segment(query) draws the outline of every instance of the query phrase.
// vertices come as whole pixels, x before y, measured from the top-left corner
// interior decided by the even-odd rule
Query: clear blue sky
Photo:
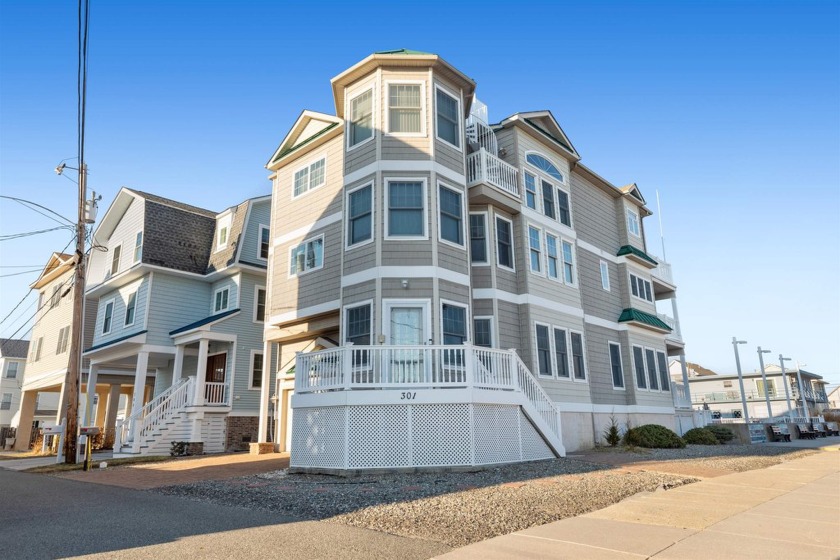
[[[730,341],[733,334],[750,342],[741,352],[745,369],[757,368],[756,344],[785,355],[840,383],[840,9],[837,2],[696,2],[452,3],[311,3],[290,9],[279,2],[173,2],[92,0],[86,159],[90,169],[89,187],[102,195],[105,211],[121,184],[217,210],[271,190],[263,166],[302,109],[334,112],[328,79],[374,51],[402,47],[438,53],[478,82],[478,96],[488,104],[493,121],[523,110],[551,109],[589,166],[616,184],[637,183],[655,211],[655,192],[661,192],[668,259],[673,263],[688,359],[724,373],[735,370]],[[57,163],[76,154],[76,2],[4,0],[0,6],[0,185],[3,195],[31,199],[73,218],[76,185],[52,172]],[[25,295],[35,273],[7,276],[45,263],[51,251],[63,249],[71,237],[62,231],[0,243],[0,319]],[[14,203],[0,199],[0,235],[50,228],[57,224]],[[32,314],[32,296],[0,328],[0,336],[10,336]],[[655,216],[646,221],[651,251],[661,253]]]

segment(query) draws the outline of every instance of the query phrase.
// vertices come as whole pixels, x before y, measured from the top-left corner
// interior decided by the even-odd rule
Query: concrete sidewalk
[[[666,491],[640,494],[602,510],[476,543],[438,557],[447,560],[480,558],[484,560],[511,559],[587,559],[600,560],[652,558],[665,560],[706,558],[735,559],[836,559],[840,553],[840,452],[833,446],[820,453],[764,469],[726,475]]]

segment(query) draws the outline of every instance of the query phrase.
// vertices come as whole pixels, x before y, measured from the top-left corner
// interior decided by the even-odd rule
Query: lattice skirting
[[[348,405],[325,407],[295,408],[292,432],[291,466],[297,468],[330,469],[371,469],[473,466],[554,458],[554,454],[522,411],[518,405],[447,403],[443,404],[382,405]]]

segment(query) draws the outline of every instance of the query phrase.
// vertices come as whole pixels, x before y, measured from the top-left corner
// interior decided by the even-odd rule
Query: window
[[[637,387],[641,389],[647,389],[647,383],[645,379],[643,348],[637,346],[633,346],[633,359],[636,378]]]
[[[388,237],[426,237],[424,214],[424,182],[393,181],[388,183]]]
[[[422,111],[421,84],[389,84],[389,125],[388,132],[393,133],[422,133]]]
[[[570,375],[568,361],[568,354],[566,332],[564,329],[553,329],[554,338],[555,356],[557,371],[557,376],[568,379]]]
[[[614,388],[624,388],[624,384],[623,371],[621,359],[621,350],[619,344],[610,342],[609,345],[609,351],[613,385]]]
[[[0,410],[10,410],[12,401],[12,393],[2,393],[2,399],[0,399]]]
[[[352,246],[372,239],[372,185],[367,185],[348,193],[347,207],[348,216],[347,247]]]
[[[766,392],[765,389],[765,382],[762,380],[756,380],[755,382],[758,394],[758,396],[764,398],[767,394],[771,397],[776,397],[775,384],[774,379],[768,379],[766,383]],[[806,383],[806,396],[810,396],[811,389],[810,385]]]
[[[255,303],[254,318],[254,322],[264,322],[265,318],[266,302],[266,289],[259,287],[256,288]]]
[[[227,243],[228,231],[228,226],[222,226],[219,230],[218,238],[217,243],[217,248],[220,249],[226,247]]]
[[[260,389],[262,386],[263,364],[263,353],[252,353],[251,374],[250,389]]]
[[[574,261],[572,245],[568,242],[562,240],[563,263],[564,275],[564,279],[567,284],[574,285],[575,283],[574,268]]]
[[[216,291],[214,294],[214,313],[225,311],[228,307],[229,301],[229,288],[225,287]]]
[[[114,307],[114,301],[110,301],[105,304],[104,310],[103,321],[102,335],[107,334],[111,332],[112,322]]]
[[[732,381],[723,381],[723,387],[726,388],[732,388],[733,384]]]
[[[512,222],[497,216],[496,221],[497,264],[500,266],[513,269],[514,265],[512,239]]]
[[[574,378],[578,380],[585,380],[586,378],[582,336],[580,333],[572,332],[570,333],[572,352],[572,359],[574,375]]]
[[[57,286],[53,286],[52,293],[50,300],[50,309],[54,308],[60,303],[61,295],[61,285]]]
[[[486,214],[470,214],[469,218],[470,222],[470,250],[472,263],[487,263],[487,247],[486,224]]]
[[[488,317],[486,318],[474,318],[473,325],[474,323],[474,345],[482,347],[492,347],[492,319]]]
[[[626,210],[627,218],[627,226],[629,233],[637,237],[641,238],[640,230],[640,226],[638,214],[629,209]]]
[[[647,364],[648,375],[649,381],[649,386],[651,390],[658,390],[659,388],[656,367],[654,351],[651,349],[645,349],[645,356]]]
[[[112,276],[117,274],[119,270],[120,262],[121,249],[121,245],[117,245],[114,249],[112,255],[112,261],[111,265],[110,274]]]
[[[651,283],[648,281],[631,273],[630,276],[631,291],[632,295],[649,302],[653,302],[653,299],[651,287]]]
[[[532,174],[525,172],[525,183],[526,201],[526,205],[530,208],[536,210],[537,206],[536,179]]]
[[[529,237],[530,259],[530,267],[532,272],[541,273],[541,247],[540,242],[541,234],[539,229],[529,226]]]
[[[443,303],[442,306],[442,322],[443,344],[448,345],[459,345],[464,343],[467,338],[467,324],[466,319],[467,313],[467,309],[461,306]]]
[[[547,270],[548,277],[554,279],[558,279],[558,239],[554,236],[546,233]]]
[[[546,181],[542,181],[543,209],[545,215],[550,218],[556,219],[556,210],[554,198],[554,186]]]
[[[290,276],[292,276],[314,270],[319,269],[323,266],[323,235],[318,238],[304,242],[291,250],[290,263]]]
[[[346,327],[346,332],[345,339],[347,343],[351,343],[355,345],[362,345],[367,346],[371,344],[371,333],[372,329],[371,322],[372,316],[370,303],[364,305],[347,308],[345,317]]]
[[[19,362],[9,362],[7,366],[5,377],[9,379],[16,379],[18,374],[19,368]]]
[[[537,353],[538,371],[539,375],[546,376],[551,376],[551,354],[549,338],[549,330],[547,326],[537,324],[535,328],[536,336]]]
[[[458,192],[442,186],[439,187],[440,229],[441,239],[447,241],[463,246],[462,207],[462,195]]]
[[[261,224],[259,227],[258,250],[258,258],[265,260],[267,260],[269,252],[270,238],[270,231],[269,227]]]
[[[134,293],[130,294],[128,300],[126,307],[124,326],[128,326],[133,325],[135,319],[135,315],[137,294],[135,291]]]
[[[321,186],[325,183],[325,167],[326,159],[323,157],[295,172],[294,176],[293,197],[299,196],[309,191]]]
[[[40,360],[43,341],[43,337],[39,337],[32,346],[30,357],[33,362]]]
[[[70,326],[65,326],[59,330],[58,343],[57,342],[56,355],[62,354],[67,351],[69,338]]]
[[[449,95],[441,89],[437,87],[436,92],[437,128],[437,137],[460,149],[459,101],[454,97]]]
[[[526,162],[532,165],[536,168],[542,171],[561,182],[565,182],[563,174],[558,170],[556,166],[543,156],[534,153],[526,154]]]
[[[670,391],[669,374],[666,356],[664,352],[656,352],[657,359],[657,363],[659,372],[661,389],[664,391]]]
[[[373,90],[368,90],[350,100],[350,121],[348,135],[348,147],[356,146],[373,137]]]
[[[559,219],[561,223],[567,226],[571,226],[570,211],[569,197],[568,193],[561,189],[557,190],[558,201]]]
[[[134,263],[140,262],[142,255],[143,232],[141,231],[136,234],[134,253]]]
[[[600,263],[600,269],[602,288],[606,291],[610,291],[609,267],[607,262],[602,260]]]

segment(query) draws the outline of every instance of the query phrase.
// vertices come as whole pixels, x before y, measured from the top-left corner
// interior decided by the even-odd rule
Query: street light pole
[[[732,337],[732,342],[735,355],[736,366],[739,380],[739,384],[745,422],[748,424],[750,421],[747,405],[742,374],[741,366],[739,357],[738,344],[746,344],[748,341],[738,341],[736,337]]]
[[[803,413],[805,416],[806,420],[810,421],[810,417],[806,400],[805,393],[805,389],[802,381],[801,374],[801,365],[797,360],[796,364],[797,370],[797,375],[799,390],[800,398],[802,402]]]
[[[759,346],[757,349],[762,377],[767,408],[768,414],[768,420],[772,419],[773,416],[770,401],[768,386],[764,364],[763,359],[763,354],[772,352],[769,350],[764,350]]]
[[[785,392],[787,406],[788,408],[789,416],[793,419],[793,411],[791,405],[790,397],[790,393],[788,387],[786,372],[784,362],[786,361],[790,361],[790,358],[786,358],[781,354],[779,354],[780,366],[781,366],[782,376]]]

